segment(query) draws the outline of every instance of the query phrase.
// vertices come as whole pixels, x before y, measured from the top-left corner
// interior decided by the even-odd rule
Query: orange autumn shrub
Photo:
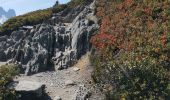
[[[170,15],[169,10],[170,1],[164,0],[101,0],[96,0],[96,15],[100,21],[100,28],[98,33],[90,39],[93,46],[91,58],[91,61],[95,69],[92,76],[95,82],[101,85],[101,89],[106,95],[106,100],[117,100],[124,99],[131,100],[135,99],[139,100],[148,99],[161,99],[165,100],[170,98],[170,49]]]
[[[113,35],[107,34],[99,34],[95,35],[95,36],[91,38],[91,42],[94,47],[95,45],[95,48],[99,49],[103,49],[107,47],[108,46],[113,46],[115,43],[115,37]]]

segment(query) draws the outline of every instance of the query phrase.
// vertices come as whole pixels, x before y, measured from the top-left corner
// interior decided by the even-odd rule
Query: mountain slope
[[[74,9],[72,8],[76,7],[80,5],[83,5],[87,3],[94,1],[92,0],[86,0],[88,1],[80,0],[71,0],[69,3],[65,4],[56,4],[51,8],[40,10],[34,11],[23,15],[17,16],[13,18],[12,18],[3,24],[0,28],[0,36],[6,35],[10,35],[12,31],[16,30],[20,27],[27,25],[32,25],[39,24],[51,18],[51,17],[53,13],[57,13],[63,11],[65,9],[69,10],[70,9]]]
[[[0,61],[4,61],[8,64],[16,64],[20,70],[21,75],[14,81],[18,81],[15,85],[20,85],[20,82],[25,80],[30,82],[40,80],[40,82],[46,85],[46,90],[51,98],[53,98],[57,95],[61,96],[63,99],[70,100],[70,99],[77,100],[83,100],[87,98],[92,100],[96,99],[99,100],[103,97],[100,91],[95,91],[99,89],[94,88],[94,84],[92,84],[91,74],[92,68],[90,65],[87,53],[91,49],[90,41],[90,37],[94,34],[92,33],[98,29],[98,21],[95,15],[95,10],[94,2],[90,1],[86,2],[83,0],[84,2],[73,6],[72,2],[67,5],[61,5],[65,8],[59,8],[62,6],[58,6],[59,12],[52,11],[52,14],[47,19],[39,21],[38,23],[33,24],[31,20],[31,25],[24,24],[19,26],[18,28],[7,35],[0,36]],[[35,100],[30,98],[34,98],[35,95],[33,95],[29,92],[36,92],[27,90],[23,91],[19,91],[15,88],[17,93],[21,93],[21,99],[26,100]],[[80,72],[76,72],[71,66],[78,68],[80,68]],[[28,89],[33,86],[24,86],[20,89]],[[28,18],[29,15],[23,16],[22,15],[21,19]],[[16,17],[12,19],[15,20],[21,17]],[[16,22],[12,22],[12,24],[16,25]],[[71,71],[68,75],[67,71]],[[93,95],[89,97],[91,92]],[[75,0],[75,2],[80,2],[77,0]],[[36,17],[38,11],[36,11]],[[86,55],[84,59],[83,55]],[[26,98],[24,95],[27,94]],[[32,96],[27,97],[31,94]],[[71,82],[74,81],[74,83]]]
[[[91,61],[95,67],[93,75],[94,80],[98,83],[100,83],[101,87],[105,92],[106,98],[109,100],[130,100],[159,99],[168,100],[170,97],[170,79],[169,75],[170,71],[170,15],[170,7],[169,9],[170,1],[168,0],[96,0],[96,14],[100,20],[100,28],[97,35],[92,37],[91,42],[93,44],[93,48],[91,56]]]
[[[36,11],[31,14],[19,16],[15,18],[11,19],[7,22],[8,24],[11,20],[20,19],[26,19],[33,16],[30,15],[37,15],[32,17],[38,17],[36,20],[38,20],[40,24],[35,25],[31,26],[23,26],[18,28],[18,30],[11,32],[9,36],[8,35],[2,36],[0,38],[0,61],[6,61],[9,63],[18,63],[21,69],[21,72],[27,75],[33,74],[39,72],[48,70],[53,68],[55,64],[59,70],[64,69],[68,67],[73,65],[77,60],[81,58],[82,55],[86,54],[87,51],[89,51],[90,45],[89,41],[94,29],[95,30],[98,29],[97,19],[95,18],[94,13],[94,8],[90,6],[91,2],[86,2],[86,3],[78,5],[75,7],[71,7],[71,5],[69,2],[69,7],[61,8],[64,9],[59,12],[50,14],[48,10],[43,10],[42,12],[42,16],[39,17],[41,13],[41,11]],[[47,15],[49,14],[49,16],[47,16],[48,19],[40,20],[38,19],[43,16],[44,12],[45,11],[46,11]],[[11,23],[17,25],[17,21]],[[5,23],[4,22],[3,26],[7,24]],[[60,7],[62,6],[57,6]]]

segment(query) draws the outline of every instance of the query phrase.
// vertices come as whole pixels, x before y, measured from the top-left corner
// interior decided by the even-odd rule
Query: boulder
[[[44,91],[45,85],[41,83],[37,82],[29,81],[21,81],[17,82],[13,82],[10,86],[10,88],[12,87],[14,88],[16,92],[19,97],[20,100],[38,100],[44,96]]]

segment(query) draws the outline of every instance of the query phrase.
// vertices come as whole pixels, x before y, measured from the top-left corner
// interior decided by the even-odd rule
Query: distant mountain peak
[[[2,24],[10,18],[16,16],[15,10],[14,9],[10,9],[7,11],[5,11],[1,6],[0,9],[0,26]]]
[[[8,20],[9,19],[5,16],[3,14],[0,18],[0,25],[4,23],[4,22]]]

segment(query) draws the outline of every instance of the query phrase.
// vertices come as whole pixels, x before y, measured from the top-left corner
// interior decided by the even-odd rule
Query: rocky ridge
[[[77,62],[78,59],[88,51],[90,47],[89,40],[92,33],[92,32],[98,28],[97,20],[95,16],[94,15],[94,3],[92,3],[92,4],[84,6],[79,6],[70,10],[71,9],[66,9],[63,11],[59,13],[53,14],[53,17],[47,21],[46,21],[41,24],[40,24],[33,26],[24,26],[20,28],[21,29],[15,31],[9,36],[1,36],[0,39],[0,61],[4,61],[8,63],[14,63],[19,65],[22,73],[26,75],[29,75],[48,70],[54,68],[51,66],[55,66],[55,69],[63,69],[73,65]]]
[[[97,19],[94,15],[94,2],[85,6],[78,6],[73,9],[66,9],[60,12],[55,14],[48,20],[40,24],[32,26],[26,26],[20,27],[20,29],[15,31],[9,36],[0,36],[0,61],[6,62],[8,64],[13,63],[18,65],[21,70],[21,74],[15,77],[12,83],[8,84],[8,88],[15,89],[17,96],[20,100],[102,100],[104,99],[102,94],[92,81],[91,74],[94,68],[90,65],[89,58],[89,53],[87,53],[90,49],[90,38],[93,32],[98,29]],[[1,64],[5,63],[0,63]]]

